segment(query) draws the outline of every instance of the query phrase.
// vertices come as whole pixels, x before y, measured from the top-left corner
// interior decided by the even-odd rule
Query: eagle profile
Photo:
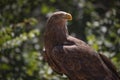
[[[60,74],[65,74],[71,80],[120,80],[120,78],[116,70],[116,69],[109,59],[105,56],[101,54],[99,54],[95,51],[87,44],[81,40],[78,39],[73,37],[68,34],[67,26],[67,22],[68,20],[72,20],[72,18],[71,14],[68,13],[63,11],[57,11],[59,12],[54,12],[50,18],[48,20],[46,24],[44,36],[45,54],[44,58],[46,59],[48,63],[54,71]]]

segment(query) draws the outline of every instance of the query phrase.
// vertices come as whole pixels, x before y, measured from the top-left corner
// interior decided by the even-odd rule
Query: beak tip
[[[69,13],[67,13],[66,16],[67,16],[67,20],[72,20],[72,15]]]

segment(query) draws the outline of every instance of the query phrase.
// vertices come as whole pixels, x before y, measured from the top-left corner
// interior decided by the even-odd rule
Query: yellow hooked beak
[[[70,20],[72,20],[72,15],[70,13],[66,13],[65,15],[65,19]]]

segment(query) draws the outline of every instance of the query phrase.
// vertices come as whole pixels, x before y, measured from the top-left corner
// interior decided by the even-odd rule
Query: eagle
[[[53,70],[54,71],[62,75],[63,74],[65,74],[69,79],[70,80],[120,80],[120,78],[117,72],[115,67],[111,61],[105,56],[97,52],[91,48],[88,44],[81,40],[71,36],[68,34],[67,23],[68,20],[72,20],[72,15],[69,13],[62,11],[56,11],[58,12],[54,12],[48,19],[46,23],[44,35],[44,44],[45,50],[44,57],[46,61],[47,61],[49,65]]]

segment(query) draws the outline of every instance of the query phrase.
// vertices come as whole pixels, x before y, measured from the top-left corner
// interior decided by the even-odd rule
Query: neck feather
[[[58,23],[55,24],[54,25],[48,23],[48,25],[46,25],[46,31],[45,31],[45,36],[44,39],[45,39],[45,44],[46,46],[51,45],[51,46],[62,45],[67,40],[67,36],[68,36],[68,30],[67,30],[67,27],[65,23],[62,23],[58,25]],[[48,26],[49,25],[49,26]]]

